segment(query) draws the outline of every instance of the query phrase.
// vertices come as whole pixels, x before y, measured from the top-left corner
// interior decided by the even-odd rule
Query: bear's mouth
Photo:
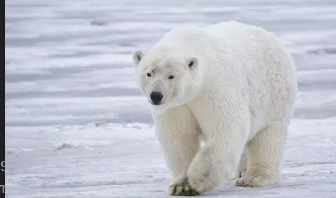
[[[150,103],[155,106],[158,106],[164,104],[161,102],[157,102],[151,101]]]

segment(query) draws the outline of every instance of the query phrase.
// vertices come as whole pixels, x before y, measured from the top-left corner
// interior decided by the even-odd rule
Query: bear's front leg
[[[190,196],[199,194],[195,189],[190,186],[187,177],[187,171],[192,160],[199,149],[199,143],[197,127],[194,117],[186,106],[181,106],[179,107],[172,108],[160,115],[155,115],[155,112],[153,112],[153,116],[155,124],[155,129],[168,166],[172,174],[172,181],[168,189],[168,194],[175,196]]]
[[[242,155],[245,143],[247,139],[249,124],[249,119],[242,106],[234,105],[228,102],[226,106],[214,107],[210,104],[206,108],[202,108],[199,112],[199,114],[195,111],[206,140],[204,145],[196,155],[189,168],[187,173],[188,181],[191,187],[201,194],[211,190],[219,185],[223,177],[229,177],[236,169],[241,155]]]

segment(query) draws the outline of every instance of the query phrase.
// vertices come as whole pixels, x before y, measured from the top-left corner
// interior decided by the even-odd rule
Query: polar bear
[[[199,195],[211,190],[218,186],[223,178],[228,177],[237,169],[237,177],[235,181],[236,186],[261,187],[274,184],[278,181],[279,170],[282,160],[284,145],[292,113],[297,91],[297,82],[295,74],[295,67],[290,54],[286,52],[272,34],[261,28],[236,22],[230,21],[204,27],[200,27],[188,25],[175,28],[164,35],[162,39],[145,54],[140,51],[134,52],[133,57],[135,65],[137,83],[151,104],[153,118],[156,132],[168,166],[172,174],[172,181],[168,190],[169,195]]]

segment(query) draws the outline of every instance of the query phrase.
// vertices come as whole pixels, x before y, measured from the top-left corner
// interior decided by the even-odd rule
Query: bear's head
[[[133,55],[133,59],[135,64],[137,83],[140,87],[142,91],[146,96],[148,100],[152,105],[152,110],[159,112],[163,112],[169,108],[182,105],[187,103],[196,97],[200,92],[202,84],[202,75],[198,68],[200,63],[197,57],[189,55],[184,55],[183,51],[175,51],[164,49],[152,49],[146,55],[140,51],[136,51]]]

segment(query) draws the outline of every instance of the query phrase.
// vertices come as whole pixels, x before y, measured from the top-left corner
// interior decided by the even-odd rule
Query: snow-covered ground
[[[145,51],[170,29],[182,24],[206,25],[222,21],[233,20],[261,26],[275,33],[292,53],[298,68],[299,92],[297,107],[290,129],[282,171],[282,180],[278,186],[260,189],[235,187],[226,181],[217,189],[206,194],[205,197],[321,197],[325,198],[336,197],[336,2],[332,0],[264,0],[207,1],[105,0],[59,0],[55,1],[39,0],[5,0],[5,116],[6,146],[6,196],[18,198],[51,198],[62,197],[66,198],[89,197],[99,198],[148,197],[167,197],[166,190],[170,177],[154,134],[149,107],[145,99],[135,85],[131,53],[139,49]]]

